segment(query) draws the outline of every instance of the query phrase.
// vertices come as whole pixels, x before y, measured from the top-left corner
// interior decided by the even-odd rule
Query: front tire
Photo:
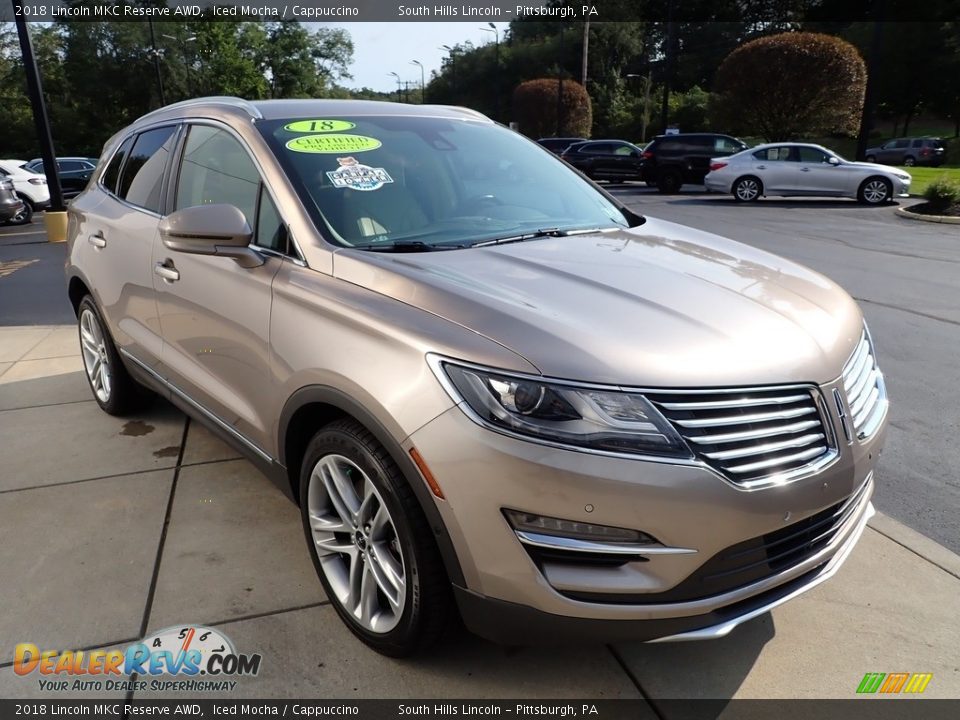
[[[351,419],[336,421],[320,430],[309,442],[301,469],[300,484],[301,516],[311,557],[325,591],[339,617],[360,640],[385,656],[403,657],[425,650],[438,640],[453,609],[450,588],[431,529],[406,478],[386,450],[364,426]]]
[[[916,164],[916,160],[914,157],[910,156],[906,156],[904,160],[904,166],[911,167],[915,166]]]
[[[87,294],[78,305],[78,327],[82,358],[89,385],[96,401],[102,410],[111,415],[122,416],[142,406],[147,396],[144,390],[128,373],[92,297]]]
[[[23,203],[23,209],[11,218],[8,222],[11,225],[23,225],[30,224],[32,220],[34,212],[32,204],[27,199],[22,196],[19,196]]]
[[[753,176],[747,176],[737,179],[733,185],[732,190],[733,197],[739,202],[753,202],[759,199],[763,192],[762,182],[757,178]]]
[[[858,191],[858,199],[861,203],[869,205],[879,205],[890,201],[892,197],[892,185],[889,180],[881,177],[872,177],[866,179],[861,185]]]

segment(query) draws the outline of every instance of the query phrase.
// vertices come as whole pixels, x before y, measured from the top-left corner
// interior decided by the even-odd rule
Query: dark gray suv
[[[944,164],[946,157],[945,143],[939,138],[928,138],[901,138],[889,140],[878,147],[868,149],[865,157],[866,161],[890,165],[913,166],[926,165],[935,167]]]
[[[23,212],[25,208],[25,203],[17,195],[12,181],[5,178],[0,178],[0,223],[5,223],[9,221],[17,219]]]

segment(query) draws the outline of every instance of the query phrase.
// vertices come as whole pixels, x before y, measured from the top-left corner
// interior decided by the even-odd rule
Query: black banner
[[[53,700],[0,700],[0,718],[93,718],[97,719],[174,718],[211,718],[260,719],[269,717],[380,720],[399,718],[519,718],[523,720],[544,720],[556,718],[578,718],[601,720],[641,720],[663,718],[682,720],[764,720],[770,718],[782,720],[954,720],[960,716],[960,700],[933,700],[871,697],[846,700],[576,700],[271,700]]]

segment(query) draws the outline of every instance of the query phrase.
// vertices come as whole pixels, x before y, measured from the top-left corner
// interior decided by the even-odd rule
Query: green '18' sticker
[[[355,124],[348,121],[328,119],[311,119],[292,122],[284,126],[284,129],[291,132],[303,132],[307,133],[324,132],[340,132],[354,128]]]
[[[378,140],[370,137],[350,134],[329,134],[327,135],[307,135],[291,139],[284,145],[291,151],[307,153],[350,153],[374,150],[380,147],[382,143]]]

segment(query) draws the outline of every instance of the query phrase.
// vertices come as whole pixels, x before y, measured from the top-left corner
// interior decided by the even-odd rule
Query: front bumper
[[[0,203],[0,222],[4,222],[13,218],[24,209],[25,203],[18,198],[16,201],[13,201]]]
[[[479,634],[502,641],[542,641],[608,637],[648,640],[668,636],[716,636],[818,584],[835,573],[857,541],[872,510],[872,471],[884,440],[884,425],[866,441],[840,445],[836,459],[818,473],[776,486],[751,491],[732,484],[709,467],[619,458],[547,447],[508,437],[477,426],[455,406],[413,434],[407,443],[420,451],[447,497],[437,504],[463,570],[464,586],[454,588],[467,626]],[[562,557],[540,556],[521,543],[502,512],[504,508],[586,523],[641,530],[668,547],[696,552],[654,554],[618,565],[579,563]],[[708,585],[698,594],[698,573],[727,551],[759,538],[773,537],[836,507],[848,508],[832,534],[811,553],[732,587]]]
[[[893,182],[893,195],[900,197],[908,197],[912,180],[904,180],[897,178]]]

